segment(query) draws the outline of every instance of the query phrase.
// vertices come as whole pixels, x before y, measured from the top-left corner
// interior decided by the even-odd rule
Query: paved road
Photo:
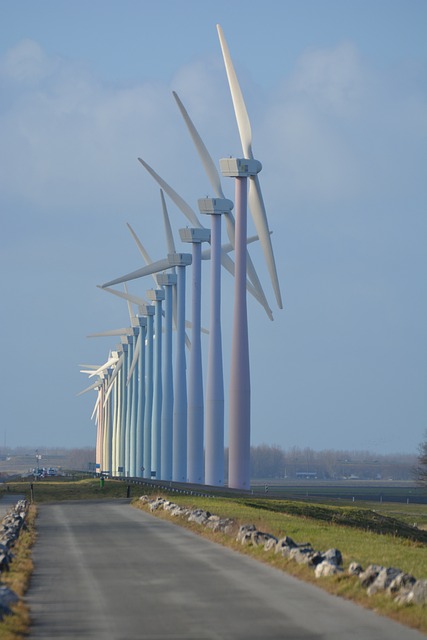
[[[184,529],[133,508],[124,501],[109,502],[82,502],[40,505],[38,520],[38,539],[34,549],[35,570],[28,595],[33,624],[30,636],[31,640],[337,640],[416,640],[424,636],[328,594],[314,586],[303,583],[279,571],[199,537]]]

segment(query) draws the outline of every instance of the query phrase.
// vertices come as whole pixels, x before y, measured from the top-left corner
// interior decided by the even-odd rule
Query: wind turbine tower
[[[223,198],[207,198],[198,200],[200,213],[211,215],[211,290],[210,313],[210,326],[206,393],[205,466],[205,484],[221,487],[224,483],[224,395],[221,320],[221,215],[230,212],[234,205],[230,200]],[[246,287],[246,275],[242,286]]]
[[[192,336],[191,342],[188,387],[187,473],[188,482],[200,484],[204,483],[204,459],[203,440],[204,418],[202,361],[201,346],[201,243],[210,241],[210,230],[202,228],[187,228],[179,230],[181,241],[191,243],[192,247]]]
[[[161,480],[172,480],[173,457],[172,450],[173,428],[173,412],[174,400],[173,377],[172,342],[173,300],[173,290],[176,286],[177,280],[176,274],[172,273],[159,273],[157,277],[158,284],[164,287],[165,295],[165,317],[164,324],[165,330],[163,356],[163,396],[161,426]]]
[[[162,304],[165,297],[165,293],[162,287],[155,289],[147,290],[147,298],[152,301],[155,308],[154,323],[154,341],[153,364],[153,397],[152,420],[152,470],[158,480],[162,477],[161,470],[161,424],[162,402]]]
[[[250,384],[249,349],[245,279],[247,270],[246,248],[247,226],[247,207],[248,201],[247,182],[249,178],[249,205],[261,244],[278,305],[282,309],[282,301],[267,219],[258,176],[262,168],[261,163],[254,159],[252,148],[252,131],[245,104],[222,29],[217,25],[218,33],[244,156],[243,159],[229,158],[220,160],[222,175],[235,178],[236,231],[235,244],[235,259],[236,271],[230,383],[229,438],[229,487],[248,490],[250,486]]]

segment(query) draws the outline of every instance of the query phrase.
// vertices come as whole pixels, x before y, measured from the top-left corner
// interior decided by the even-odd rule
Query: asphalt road
[[[27,596],[32,618],[31,640],[316,640],[417,640],[424,636],[341,599],[331,596],[317,587],[299,581],[277,570],[201,538],[182,528],[133,508],[125,501],[85,502],[40,505],[37,524],[38,536],[33,555],[35,570]]]

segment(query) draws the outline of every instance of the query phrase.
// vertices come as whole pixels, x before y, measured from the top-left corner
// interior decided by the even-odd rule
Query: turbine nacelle
[[[219,161],[222,174],[225,177],[248,177],[256,175],[262,170],[262,163],[254,159],[230,158],[224,158]]]
[[[204,198],[202,199],[198,199],[198,204],[199,210],[201,214],[225,214],[230,213],[234,205],[232,201],[228,199],[224,198]]]
[[[182,242],[193,243],[197,243],[210,242],[211,237],[211,233],[209,229],[201,228],[188,228],[179,229],[180,238]]]
[[[167,259],[170,267],[183,266],[189,266],[192,262],[192,258],[191,254],[183,253],[175,253],[171,254],[168,254]]]

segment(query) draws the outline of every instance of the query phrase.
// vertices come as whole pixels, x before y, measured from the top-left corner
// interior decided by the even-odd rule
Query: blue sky
[[[212,193],[170,92],[177,90],[214,158],[242,155],[215,27],[220,22],[227,39],[252,121],[254,155],[263,163],[261,178],[285,306],[284,311],[277,310],[260,249],[251,246],[251,253],[275,315],[272,323],[256,302],[249,300],[252,391],[252,442],[284,446],[414,453],[426,430],[426,274],[426,28],[427,6],[425,0],[300,0],[233,3],[226,1],[47,1],[0,0],[0,206],[2,226],[0,255],[3,349],[0,440],[11,446],[87,446],[95,443],[95,429],[90,420],[95,395],[75,396],[87,384],[78,364],[104,362],[115,342],[110,339],[87,340],[86,334],[128,324],[127,305],[95,286],[143,265],[125,223],[131,223],[155,260],[166,254],[158,187],[136,160],[141,155],[196,209],[196,199]],[[233,292],[231,277],[223,275],[223,331],[225,372],[228,377]],[[187,222],[169,201],[169,211],[175,232]],[[204,325],[208,324],[208,264],[204,265]],[[152,284],[149,280],[132,283],[131,291],[142,295]],[[233,183],[223,180],[224,192],[233,199]]]

